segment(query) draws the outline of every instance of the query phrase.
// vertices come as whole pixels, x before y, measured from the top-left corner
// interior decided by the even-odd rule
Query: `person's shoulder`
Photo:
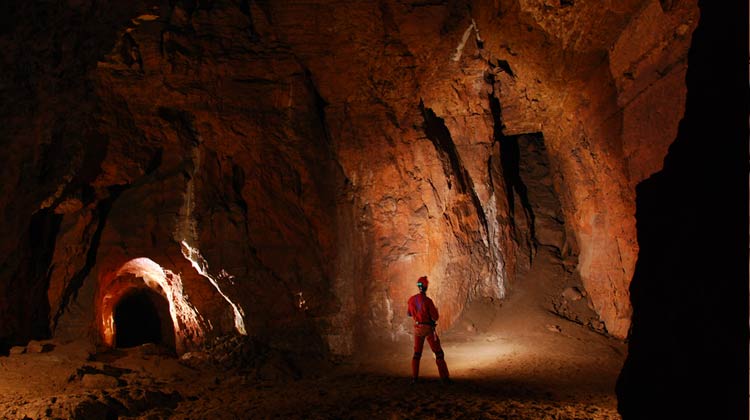
[[[409,302],[413,301],[416,297],[418,295],[414,294],[416,295],[412,295],[408,300]]]

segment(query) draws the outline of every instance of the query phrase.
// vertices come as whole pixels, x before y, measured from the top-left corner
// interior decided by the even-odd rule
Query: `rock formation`
[[[638,251],[635,227],[635,185],[660,168],[684,110],[686,55],[698,16],[696,1],[633,0],[604,3],[595,0],[433,1],[269,1],[252,0],[104,2],[62,0],[43,5],[17,1],[3,4],[0,44],[5,52],[0,68],[2,144],[6,153],[0,202],[0,339],[6,347],[44,336],[75,337],[88,333],[96,342],[112,345],[113,310],[119,299],[138,289],[149,289],[168,300],[179,353],[210,338],[232,332],[262,337],[283,347],[348,354],[367,340],[393,340],[409,332],[404,306],[418,276],[428,275],[442,313],[441,330],[450,327],[468,303],[485,297],[504,298],[522,278],[537,245],[555,245],[580,279],[581,289],[609,335],[627,337],[631,313],[628,289]],[[508,148],[532,138],[544,146],[548,159],[548,193],[559,202],[558,214],[535,219],[558,227],[536,225],[521,201]]]

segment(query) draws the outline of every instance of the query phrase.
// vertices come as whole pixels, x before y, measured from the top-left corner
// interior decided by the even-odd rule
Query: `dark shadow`
[[[519,136],[504,136],[500,142],[500,149],[501,163],[506,184],[508,199],[510,205],[509,210],[513,216],[514,210],[514,202],[516,194],[520,200],[524,209],[526,209],[531,219],[531,225],[533,231],[533,212],[528,198],[527,189],[520,175],[520,159]]]
[[[137,289],[123,296],[114,309],[115,335],[115,345],[119,348],[125,348],[132,347],[147,343],[162,344],[170,348],[174,348],[174,332],[167,301],[164,297],[149,289]]]
[[[432,109],[424,107],[421,101],[419,107],[424,119],[424,130],[426,135],[432,142],[438,154],[438,156],[442,164],[449,189],[452,189],[451,180],[455,180],[457,184],[457,188],[460,193],[467,193],[468,183],[466,179],[468,176],[464,167],[449,130],[446,126],[444,120],[436,115]]]
[[[742,10],[730,10],[726,2],[700,1],[701,18],[693,37],[688,59],[686,112],[675,141],[670,148],[663,170],[638,185],[636,204],[637,231],[640,251],[630,289],[633,312],[628,356],[617,382],[618,408],[624,419],[748,419],[748,120],[747,3],[742,4]]]
[[[416,419],[491,419],[592,418],[606,402],[598,395],[575,396],[559,395],[539,386],[511,378],[455,378],[452,384],[444,384],[436,378],[426,377],[416,384],[410,384],[410,378],[406,376],[360,372],[344,373],[336,371],[326,378],[318,381],[311,391],[315,397],[295,400],[294,404],[268,404],[273,400],[262,398],[265,393],[285,392],[284,385],[278,385],[256,391],[260,396],[254,410],[259,413],[271,411],[280,418],[309,417],[311,412],[322,418],[365,419],[397,418]]]

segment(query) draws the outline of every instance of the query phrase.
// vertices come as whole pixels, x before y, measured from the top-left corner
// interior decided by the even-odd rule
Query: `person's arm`
[[[407,303],[407,316],[412,317],[411,308],[411,298],[410,298]]]
[[[433,321],[437,321],[439,318],[439,314],[437,309],[431,299],[430,300],[430,306],[429,310],[430,316]]]

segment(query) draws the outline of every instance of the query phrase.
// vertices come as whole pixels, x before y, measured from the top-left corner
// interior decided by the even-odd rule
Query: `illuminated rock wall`
[[[349,4],[301,1],[272,2],[223,0],[211,2],[135,3],[117,8],[86,1],[60,3],[46,9],[24,3],[6,13],[14,20],[0,36],[7,58],[1,86],[9,99],[0,110],[9,159],[2,171],[0,274],[0,338],[8,343],[46,334],[103,337],[101,301],[113,276],[130,261],[144,257],[179,277],[185,298],[200,317],[200,332],[183,336],[186,348],[212,335],[245,331],[293,347],[349,353],[364,339],[396,339],[410,330],[404,306],[418,276],[428,275],[443,318],[438,328],[448,328],[470,300],[486,296],[502,298],[512,291],[518,267],[527,263],[510,215],[500,145],[505,136],[542,133],[549,154],[553,185],[559,196],[571,251],[579,255],[580,277],[609,333],[622,338],[627,334],[630,314],[628,287],[637,255],[634,216],[634,185],[658,169],[683,111],[685,56],[698,13],[693,1],[634,0],[603,5],[596,1],[554,2],[538,0],[403,3],[392,1],[353,1]],[[36,308],[31,318],[20,307]]]

